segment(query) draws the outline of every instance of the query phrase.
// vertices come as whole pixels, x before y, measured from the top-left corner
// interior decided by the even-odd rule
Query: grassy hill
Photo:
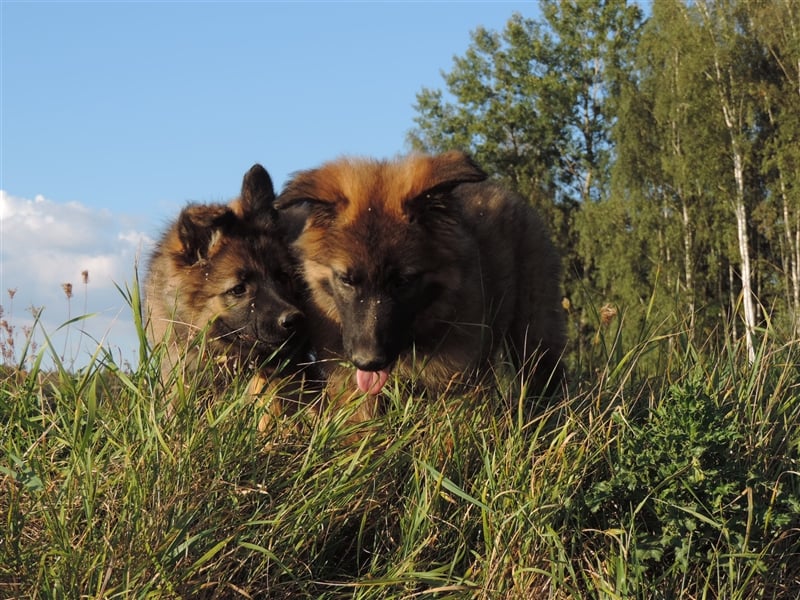
[[[158,356],[146,356],[133,371],[117,366],[111,353],[103,351],[82,371],[5,368],[0,378],[0,598],[715,598],[798,598],[800,587],[800,346],[765,337],[753,365],[735,345],[693,344],[684,331],[652,331],[628,348],[622,348],[624,319],[597,330],[594,364],[573,365],[570,392],[560,401],[523,401],[513,378],[500,378],[498,389],[448,398],[412,396],[398,381],[386,396],[383,415],[352,442],[354,431],[334,416],[319,421],[301,413],[285,419],[277,435],[258,432],[259,405],[245,394],[246,381],[238,382],[220,399],[190,381],[180,398],[170,397],[158,383]]]

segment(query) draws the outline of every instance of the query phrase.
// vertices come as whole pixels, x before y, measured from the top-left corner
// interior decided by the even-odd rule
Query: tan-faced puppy
[[[487,181],[485,173],[464,153],[451,152],[437,156],[413,155],[393,161],[342,159],[296,174],[276,201],[279,211],[304,207],[308,214],[304,227],[294,244],[311,296],[310,327],[320,359],[350,361],[356,370],[349,389],[374,396],[379,393],[391,370],[435,393],[488,371],[501,350],[507,350],[538,392],[558,385],[563,375],[560,360],[565,344],[565,317],[561,306],[560,259],[537,213],[519,197]],[[333,367],[329,372],[334,385],[341,385],[342,373]],[[372,416],[373,401],[361,413],[360,418]]]

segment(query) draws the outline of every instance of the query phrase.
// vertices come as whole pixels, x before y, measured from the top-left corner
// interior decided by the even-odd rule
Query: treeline
[[[477,29],[465,54],[455,58],[442,90],[425,88],[417,95],[415,127],[408,135],[415,150],[438,151],[455,147],[469,150],[490,173],[522,193],[544,214],[565,257],[565,306],[570,312],[576,356],[582,360],[591,354],[595,330],[602,325],[600,306],[614,307],[626,320],[626,336],[637,336],[637,323],[663,323],[702,342],[737,343],[751,360],[766,328],[785,338],[796,336],[800,327],[800,3],[793,0],[655,0],[647,9],[623,0],[540,0],[540,21],[513,14],[502,32]]]

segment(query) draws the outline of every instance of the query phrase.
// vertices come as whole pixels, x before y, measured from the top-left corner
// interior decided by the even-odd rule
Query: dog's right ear
[[[180,243],[180,248],[177,253],[182,261],[189,266],[213,256],[224,231],[234,227],[237,221],[237,217],[231,208],[223,205],[208,205],[192,204],[183,209],[178,218],[177,225],[177,232]]]
[[[275,196],[272,180],[266,169],[256,162],[243,177],[242,188],[240,198],[232,203],[231,208],[244,219],[261,218],[265,216],[274,221],[276,215],[274,206]]]

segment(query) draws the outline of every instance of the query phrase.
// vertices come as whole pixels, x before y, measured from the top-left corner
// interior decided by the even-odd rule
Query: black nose
[[[378,371],[387,367],[390,362],[386,356],[382,355],[367,355],[358,353],[354,353],[351,358],[351,362],[359,369],[365,371]]]
[[[278,323],[280,327],[288,331],[295,331],[301,326],[303,319],[303,315],[301,312],[294,310],[287,310],[280,315],[278,319]]]

